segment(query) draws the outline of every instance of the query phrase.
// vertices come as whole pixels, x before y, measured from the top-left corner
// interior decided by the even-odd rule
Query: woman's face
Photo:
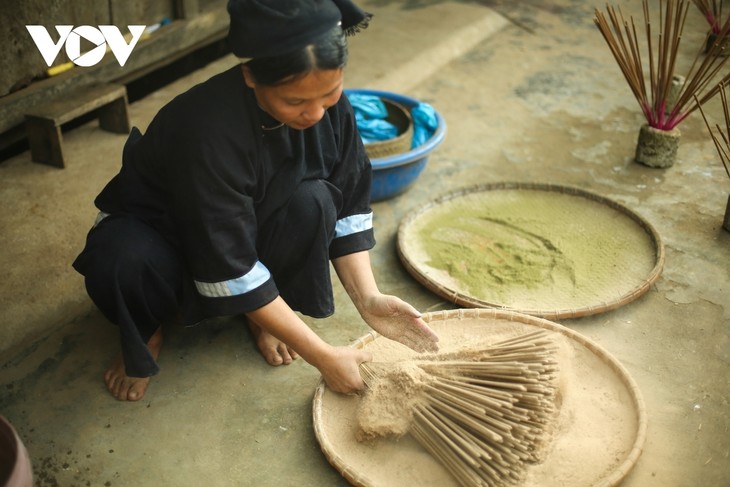
[[[322,119],[326,110],[337,103],[342,93],[344,69],[311,71],[303,77],[299,77],[287,82],[273,86],[257,84],[245,65],[243,69],[246,84],[253,89],[260,107],[275,119],[294,129],[303,130],[313,126]]]

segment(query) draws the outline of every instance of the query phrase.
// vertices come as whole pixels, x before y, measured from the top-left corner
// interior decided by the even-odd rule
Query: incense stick
[[[689,4],[686,0],[672,0],[660,1],[659,30],[656,44],[652,38],[652,28],[648,0],[642,0],[648,62],[649,90],[646,86],[645,71],[637,30],[633,17],[626,19],[620,9],[607,5],[606,15],[596,8],[594,20],[641,108],[649,126],[661,130],[668,131],[673,129],[695,110],[718,92],[712,81],[718,76],[728,57],[721,55],[725,48],[725,41],[730,32],[730,17],[718,27],[717,37],[705,56],[699,49],[685,77],[685,81],[671,107],[670,93]],[[721,83],[730,82],[730,73],[722,75]]]

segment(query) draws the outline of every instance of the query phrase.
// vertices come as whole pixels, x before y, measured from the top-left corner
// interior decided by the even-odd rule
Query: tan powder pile
[[[391,437],[398,438],[408,432],[413,418],[412,414],[417,403],[423,400],[423,393],[424,385],[431,383],[433,379],[414,362],[404,361],[392,364],[367,364],[370,368],[378,370],[376,379],[370,383],[367,391],[359,406],[357,440],[364,441],[382,437]]]

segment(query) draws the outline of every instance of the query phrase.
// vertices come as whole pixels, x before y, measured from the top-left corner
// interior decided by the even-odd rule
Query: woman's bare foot
[[[104,380],[109,391],[115,398],[121,401],[136,401],[142,399],[150,381],[149,377],[143,378],[131,377],[126,375],[123,358],[121,353],[105,373]],[[158,358],[162,344],[162,328],[160,327],[153,335],[148,342],[147,345],[154,359]]]
[[[247,322],[253,334],[260,352],[269,365],[277,366],[282,364],[287,365],[299,357],[297,353],[282,342],[267,332],[259,325],[255,323],[248,317]]]

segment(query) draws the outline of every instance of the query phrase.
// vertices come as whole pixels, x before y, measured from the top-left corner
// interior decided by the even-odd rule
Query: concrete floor
[[[415,186],[400,197],[374,204],[377,246],[372,255],[381,290],[401,296],[425,312],[451,306],[419,285],[399,265],[393,240],[399,221],[408,211],[446,191],[477,183],[504,181],[535,181],[578,186],[627,205],[652,223],[664,239],[667,259],[663,274],[647,295],[613,312],[561,322],[601,344],[627,368],[643,393],[649,417],[648,437],[642,455],[623,486],[730,486],[729,380],[730,346],[730,233],[721,228],[730,186],[699,113],[684,121],[677,164],[668,169],[649,169],[632,161],[642,115],[593,21],[593,4],[579,0],[536,0],[532,2],[468,2],[367,0],[361,3],[376,14],[370,30],[352,40],[347,87],[380,88],[404,93],[431,103],[448,121],[449,133]],[[116,334],[87,299],[81,278],[69,268],[94,217],[93,198],[117,169],[125,137],[102,132],[94,121],[64,135],[69,167],[61,171],[33,163],[26,153],[0,165],[0,235],[3,278],[0,304],[5,319],[0,336],[0,412],[11,420],[28,446],[39,486],[235,485],[290,486],[347,485],[321,453],[312,429],[312,394],[320,379],[315,369],[300,360],[288,367],[271,368],[260,359],[244,326],[236,319],[220,319],[195,328],[169,330],[160,361],[161,369],[141,403],[118,403],[106,393],[100,376],[116,350]],[[226,57],[131,105],[132,123],[144,129],[158,108],[175,95],[231,65],[235,60]],[[346,345],[367,331],[340,287],[335,288],[338,312],[327,320],[306,320],[329,342]],[[702,17],[691,7],[683,43],[698,46],[705,31]],[[626,11],[641,17],[640,1],[620,1]],[[694,48],[686,48],[684,64],[694,56]]]

